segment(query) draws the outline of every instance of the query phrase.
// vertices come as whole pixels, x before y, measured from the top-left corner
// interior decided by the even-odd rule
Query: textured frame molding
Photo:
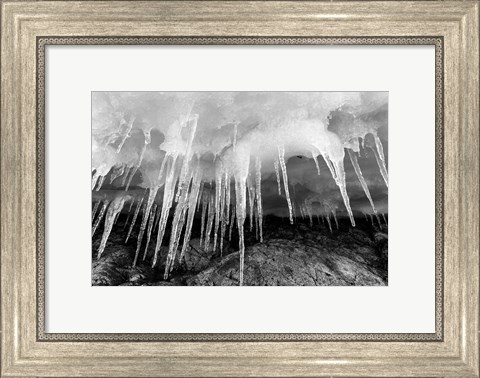
[[[149,376],[263,376],[267,375],[326,376],[445,376],[478,377],[479,373],[479,125],[478,59],[479,47],[479,1],[431,1],[287,2],[87,1],[26,2],[2,1],[1,72],[1,327],[1,376]],[[367,342],[366,338],[298,340],[259,341],[248,337],[236,341],[194,339],[165,341],[138,339],[134,343],[103,339],[79,342],[76,338],[55,340],[37,331],[42,328],[36,304],[41,298],[41,286],[37,282],[37,229],[43,229],[35,211],[41,200],[37,187],[38,141],[36,105],[37,101],[37,48],[43,37],[47,40],[109,38],[116,43],[143,36],[148,39],[159,35],[186,41],[193,37],[199,42],[211,40],[206,36],[225,41],[283,40],[296,44],[311,38],[333,42],[363,40],[363,44],[382,38],[443,41],[443,105],[435,113],[443,119],[443,219],[442,223],[443,235],[443,319],[434,339],[393,341],[375,337]],[[440,327],[444,337],[438,337]]]

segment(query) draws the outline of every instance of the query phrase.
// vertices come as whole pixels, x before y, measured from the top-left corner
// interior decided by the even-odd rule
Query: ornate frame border
[[[444,119],[444,37],[95,37],[91,37],[37,37],[36,46],[36,73],[37,95],[36,111],[37,137],[36,143],[37,149],[36,215],[37,259],[36,271],[37,289],[37,341],[44,342],[62,341],[79,342],[159,342],[224,341],[228,342],[243,341],[380,341],[388,342],[411,341],[443,341],[444,329],[444,261],[443,257],[444,239]],[[373,334],[355,333],[273,333],[194,333],[188,334],[180,333],[45,333],[45,326],[45,50],[48,45],[368,45],[435,45],[435,269],[435,333],[377,333]]]

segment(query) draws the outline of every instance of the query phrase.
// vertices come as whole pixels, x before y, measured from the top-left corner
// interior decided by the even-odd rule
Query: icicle
[[[326,164],[329,169],[334,180],[338,187],[338,182],[337,171],[336,173],[335,168],[333,165],[331,161],[327,155],[322,154],[322,158],[323,157]]]
[[[215,214],[215,207],[214,203],[215,201],[214,196],[211,195],[209,199],[208,214],[208,218],[205,235],[204,244],[204,250],[207,252],[209,249],[211,231],[212,231]]]
[[[387,187],[388,189],[388,173],[386,168],[384,155],[383,151],[383,147],[380,138],[376,135],[374,135],[375,143],[375,147],[377,148],[371,147],[371,148],[374,153],[374,154],[382,176]]]
[[[155,218],[156,218],[153,230],[157,229],[159,223],[161,212],[161,207],[159,206],[157,206],[156,215],[155,213]]]
[[[214,235],[213,250],[215,253],[217,245],[218,233],[220,224],[221,212],[221,206],[223,189],[222,188],[224,185],[222,177],[223,177],[221,163],[219,168],[218,166],[216,170],[215,187],[215,220]]]
[[[100,190],[103,184],[105,177],[106,176],[100,176],[97,182],[97,186],[95,190],[98,191]]]
[[[343,160],[333,162],[334,165],[337,179],[336,181],[339,188],[346,208],[351,222],[352,226],[355,226],[355,222],[351,208],[349,198],[346,189],[346,184],[345,173],[344,169]]]
[[[172,229],[170,237],[169,248],[167,259],[165,264],[164,279],[167,280],[169,273],[173,268],[178,246],[180,237],[183,229],[185,219],[186,209],[185,202],[186,198],[186,194],[182,194],[179,200],[179,204],[176,206],[172,223]]]
[[[288,184],[288,179],[286,166],[285,159],[285,149],[283,145],[279,146],[278,145],[279,160],[282,172],[283,178],[284,188],[288,206],[289,210],[290,223],[293,224],[293,213],[292,206],[289,193]]]
[[[193,177],[192,178],[193,173],[192,169],[188,169],[185,179],[184,184],[179,190],[181,190],[179,198],[174,213],[170,236],[169,249],[166,262],[165,264],[164,279],[168,278],[169,273],[173,268],[178,247],[181,234],[184,226],[187,209],[187,201],[189,190]]]
[[[126,167],[126,169],[123,175],[122,174],[122,178],[121,187],[125,187],[127,178],[129,176],[130,172],[133,167]]]
[[[130,206],[128,211],[128,215],[123,227],[123,230],[125,230],[128,224],[128,222],[130,218],[131,214],[132,216],[132,211],[133,205],[135,201],[133,198],[130,202]]]
[[[336,228],[339,229],[339,226],[336,214],[336,210],[334,209],[331,210],[336,226]]]
[[[130,213],[132,209],[135,201],[133,198],[130,202],[129,211]]]
[[[128,178],[125,189],[126,191],[128,190],[135,175],[140,166],[144,156],[147,146],[145,143],[144,146],[143,146],[136,164],[130,171],[130,175]]]
[[[200,244],[200,248],[203,244],[203,242],[205,233],[205,229],[207,221],[206,217],[207,215],[207,211],[209,202],[207,196],[204,195],[202,199],[202,205],[201,224],[201,229]]]
[[[388,226],[388,222],[386,217],[384,213],[381,214],[384,221],[387,226]]]
[[[277,160],[275,158],[274,162],[274,166],[277,182],[278,190],[278,194],[281,195],[281,183],[279,169],[279,164]]]
[[[314,226],[313,225],[312,207],[312,206],[311,202],[306,202],[305,205],[305,211],[309,219],[310,227]]]
[[[125,165],[123,164],[122,164],[118,167],[114,168],[110,177],[110,184],[112,184],[115,179],[123,175],[125,169]]]
[[[144,144],[142,148],[138,159],[136,164],[131,171],[130,177],[128,179],[125,190],[128,190],[132,181],[132,180],[140,166],[143,160],[147,146],[151,143],[151,130],[144,130]]]
[[[246,215],[246,182],[236,177],[235,179],[236,199],[236,209],[237,225],[239,236],[240,265],[240,271],[239,276],[240,286],[243,286],[244,265],[245,244],[244,241],[244,223]]]
[[[113,224],[114,226],[116,224],[118,220],[121,213],[119,211],[115,217]]]
[[[122,137],[122,139],[117,149],[117,154],[120,153],[121,150],[132,129],[135,118],[133,115],[131,115],[127,123],[127,127],[125,132]]]
[[[98,170],[96,170],[92,177],[91,190],[93,191],[97,184],[98,178],[100,177],[100,173],[99,175]]]
[[[164,195],[162,205],[162,209],[161,218],[159,222],[159,226],[158,230],[154,257],[152,267],[155,267],[158,259],[158,253],[160,249],[163,239],[168,218],[174,195],[175,186],[176,182],[176,162],[177,156],[173,155],[169,160],[169,168],[165,180],[164,191]]]
[[[133,266],[136,266],[143,238],[144,233],[147,226],[147,222],[149,217],[154,217],[155,213],[151,214],[151,209],[157,194],[159,188],[157,185],[156,187],[150,188],[141,224],[139,232],[137,239],[137,244],[134,261],[133,262]],[[145,252],[146,254],[146,249]]]
[[[200,200],[197,201],[196,212],[200,211],[200,206],[202,205],[202,201]],[[203,193],[204,191],[204,181],[201,181],[199,192],[200,193]],[[203,195],[199,194],[199,197],[203,197],[201,196]]]
[[[320,175],[320,168],[317,156],[312,150],[312,156],[314,160],[318,175]]]
[[[126,199],[123,195],[122,197],[118,197],[113,200],[110,205],[107,211],[106,217],[105,219],[104,230],[101,241],[98,251],[97,255],[97,259],[101,259],[100,258],[104,250],[109,236],[112,229],[114,220],[117,215],[123,208]]]
[[[258,226],[259,220],[258,212],[257,208],[255,208],[254,213],[255,232],[255,236],[256,240],[259,240],[259,230]]]
[[[224,178],[223,182],[224,182],[222,195],[221,208],[222,218],[221,225],[220,248],[220,253],[223,257],[223,247],[226,229],[229,219],[229,213],[230,191],[230,184],[229,186],[230,179],[228,171],[225,171]]]
[[[256,160],[256,198],[258,218],[258,226],[259,230],[260,242],[263,242],[263,210],[262,206],[261,185],[261,161],[259,157],[257,157]]]
[[[178,186],[177,193],[175,198],[175,202],[178,202],[180,194],[183,193],[187,184],[187,175],[191,162],[191,149],[196,132],[197,125],[198,121],[198,115],[195,116],[187,120],[187,124],[192,124],[188,138],[182,166]],[[191,108],[189,112],[190,114]]]
[[[101,201],[96,201],[94,207],[92,211],[92,215],[91,219],[92,223],[95,218],[96,213],[98,209],[99,205]]]
[[[253,227],[253,216],[254,210],[253,212],[254,206],[254,197],[253,188],[251,182],[251,178],[250,174],[249,174],[246,182],[248,195],[249,211],[249,228],[250,232],[252,231]]]
[[[236,217],[236,210],[234,206],[232,208],[230,221],[229,236],[229,241],[231,241],[233,228],[235,223]]]
[[[126,237],[125,244],[127,243],[135,224],[142,204],[144,199],[144,197],[143,195],[137,205],[129,230]]]
[[[347,149],[349,156],[355,171],[363,189],[369,201],[373,211],[376,215],[377,211],[376,210],[370,193],[368,187],[361,170],[358,162],[357,155],[352,150],[348,149]]]
[[[330,232],[332,233],[332,228],[330,218],[330,214],[328,213],[327,212],[326,216],[325,216],[327,221]]]
[[[229,221],[230,210],[231,194],[231,179],[227,170],[225,173],[225,180],[226,184],[225,193],[225,201],[226,207],[225,212],[227,225]]]
[[[182,260],[190,241],[193,223],[197,206],[199,194],[201,186],[202,173],[200,169],[197,169],[194,176],[188,204],[188,216],[186,228],[180,257],[180,261]]]
[[[93,226],[92,231],[92,237],[93,237],[98,226],[103,218],[104,215],[108,205],[109,205],[109,201],[108,200],[104,200],[103,203],[103,205],[101,209]]]

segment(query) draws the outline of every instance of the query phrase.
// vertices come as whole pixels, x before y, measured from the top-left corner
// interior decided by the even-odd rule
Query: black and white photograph
[[[92,120],[91,160],[92,286],[388,286],[388,92],[126,92],[97,92],[91,96]]]

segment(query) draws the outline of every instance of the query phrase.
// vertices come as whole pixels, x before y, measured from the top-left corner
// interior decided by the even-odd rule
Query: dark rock
[[[253,286],[318,285],[330,286],[363,285],[386,286],[388,277],[388,230],[384,226],[382,230],[360,222],[353,228],[347,220],[339,220],[339,230],[334,225],[331,233],[326,224],[316,222],[312,225],[298,218],[292,226],[286,218],[266,217],[263,230],[264,242],[260,244],[255,235],[255,228],[252,232],[246,226],[245,237],[246,250],[245,255],[244,284]],[[181,243],[176,255],[174,264],[168,278],[164,279],[165,264],[168,253],[168,245],[161,246],[156,267],[151,267],[155,244],[152,240],[149,245],[145,261],[143,260],[144,244],[140,252],[140,257],[136,267],[132,267],[136,246],[136,238],[131,238],[125,246],[125,230],[117,225],[113,230],[101,259],[97,260],[96,255],[101,235],[97,232],[93,241],[92,285],[129,286],[225,285],[239,285],[239,252],[234,250],[238,245],[238,234],[234,234],[231,243],[224,239],[224,250],[221,257],[218,244],[216,252],[213,252],[213,236],[210,245],[209,252],[200,246],[199,231],[194,234],[183,257],[180,262]]]
[[[253,245],[247,248],[245,252],[244,285],[249,286],[318,286],[344,286],[348,285],[367,286],[377,286],[386,285],[386,273],[375,267],[371,262],[378,258],[374,247],[364,246],[360,249],[356,246],[351,249],[339,245],[335,248],[326,248],[319,244],[296,240],[273,239],[265,243]],[[186,281],[187,285],[239,285],[239,251],[225,257],[214,265]]]

